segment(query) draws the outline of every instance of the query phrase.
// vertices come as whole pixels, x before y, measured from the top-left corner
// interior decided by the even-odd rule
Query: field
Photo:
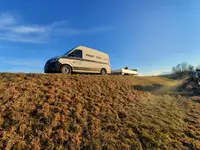
[[[192,82],[188,83],[187,80],[181,81],[176,81],[160,77],[141,77],[119,76],[78,75],[40,74],[18,74],[0,73],[0,149],[32,149],[36,150],[43,149],[102,149],[106,150],[123,149],[136,149],[140,150],[145,149],[164,149],[169,150],[173,149],[182,150],[192,149],[196,150],[200,149],[200,97],[199,88]]]

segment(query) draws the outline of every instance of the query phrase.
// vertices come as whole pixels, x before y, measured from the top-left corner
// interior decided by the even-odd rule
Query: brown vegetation
[[[84,75],[60,75],[56,74],[52,75],[32,74],[9,74],[5,73],[0,75],[0,149],[95,149],[194,149],[200,149],[200,98],[198,95],[186,96],[182,96],[177,92],[180,92],[179,82],[163,78],[155,77],[134,77],[112,76]]]

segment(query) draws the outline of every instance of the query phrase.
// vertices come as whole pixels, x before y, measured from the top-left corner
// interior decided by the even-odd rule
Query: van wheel
[[[106,69],[102,69],[101,71],[101,75],[106,75],[107,73]]]
[[[64,74],[71,74],[72,72],[72,71],[71,67],[67,65],[63,65],[60,70],[61,73]]]

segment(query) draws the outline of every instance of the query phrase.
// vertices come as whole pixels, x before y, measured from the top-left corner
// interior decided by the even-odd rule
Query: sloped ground
[[[170,92],[180,92],[179,82],[157,77],[134,77],[112,76],[84,75],[67,75],[18,74],[9,74],[5,73],[0,75],[0,149],[168,149],[200,149],[200,97],[197,95],[187,96],[178,94],[174,95]]]

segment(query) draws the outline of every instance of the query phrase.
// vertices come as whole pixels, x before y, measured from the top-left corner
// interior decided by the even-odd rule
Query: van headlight
[[[50,60],[50,64],[51,63],[58,61],[58,58],[57,58]]]

